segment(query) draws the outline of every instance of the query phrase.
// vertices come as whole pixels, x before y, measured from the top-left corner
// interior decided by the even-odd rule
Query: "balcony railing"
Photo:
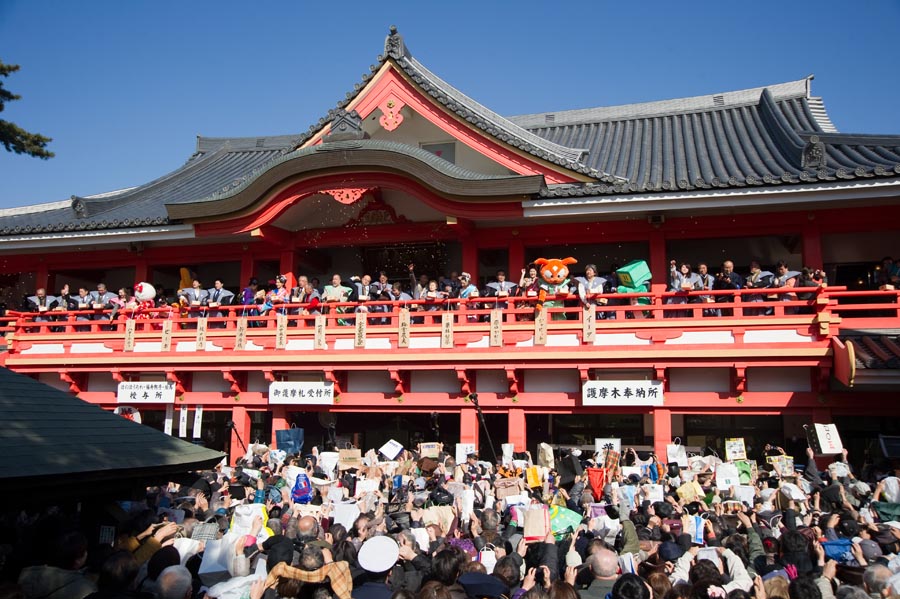
[[[411,336],[456,336],[456,341],[442,342],[441,347],[459,346],[466,333],[490,336],[492,347],[496,337],[507,333],[534,334],[534,345],[542,345],[542,335],[577,331],[585,343],[603,332],[659,328],[706,329],[792,327],[796,329],[809,326],[811,335],[827,336],[836,327],[900,327],[900,291],[849,291],[841,287],[725,291],[675,292],[656,290],[644,293],[599,295],[591,307],[585,307],[575,295],[548,296],[539,310],[536,297],[486,297],[442,300],[376,301],[320,304],[318,313],[308,313],[309,304],[278,304],[262,312],[259,306],[166,307],[143,310],[134,309],[27,312],[9,312],[3,321],[13,354],[21,349],[18,345],[66,339],[92,341],[127,340],[124,349],[129,352],[137,341],[157,342],[170,338],[172,348],[179,341],[206,339],[236,338],[234,349],[242,349],[244,341],[253,340],[265,346],[283,350],[291,339],[315,339],[315,349],[322,349],[334,338],[356,338],[355,347],[365,347],[365,338],[388,337],[394,347],[408,347]]]

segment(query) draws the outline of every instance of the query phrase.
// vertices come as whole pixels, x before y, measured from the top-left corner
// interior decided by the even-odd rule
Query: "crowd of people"
[[[492,280],[480,287],[475,285],[470,274],[453,272],[445,276],[417,275],[414,264],[410,264],[408,279],[391,281],[386,274],[353,276],[346,281],[337,273],[324,285],[314,276],[282,274],[263,285],[256,277],[236,293],[226,288],[219,278],[208,289],[195,274],[183,280],[181,287],[172,296],[158,284],[153,302],[142,301],[130,288],[120,288],[114,294],[102,282],[93,289],[79,287],[76,292],[65,283],[56,296],[48,295],[45,288],[40,288],[23,302],[22,310],[36,314],[35,321],[44,322],[67,319],[59,313],[73,313],[78,321],[134,318],[138,313],[160,315],[162,310],[186,316],[225,316],[224,306],[242,306],[241,316],[260,316],[274,311],[298,315],[319,314],[333,309],[337,312],[388,312],[392,303],[401,303],[417,311],[439,311],[465,305],[474,310],[497,307],[506,308],[511,304],[505,298],[526,298],[526,310],[548,297],[547,307],[590,305],[607,306],[639,304],[638,298],[618,299],[609,294],[649,292],[649,282],[633,287],[623,287],[615,264],[610,273],[602,275],[595,264],[587,264],[580,275],[568,278],[560,284],[546,285],[535,263],[522,269],[518,281],[511,280],[503,270],[497,270]],[[757,261],[752,262],[746,276],[735,273],[733,261],[725,260],[714,275],[705,262],[695,268],[689,263],[672,260],[667,280],[668,291],[677,294],[666,299],[667,304],[731,302],[733,298],[728,294],[703,295],[703,291],[731,291],[745,289],[783,289],[779,294],[745,294],[742,300],[748,302],[808,300],[813,296],[815,288],[828,285],[824,270],[806,267],[796,272],[780,261],[772,271],[763,270]],[[881,288],[890,288],[900,280],[900,270],[886,257],[878,274]],[[711,306],[701,311],[704,316],[728,316],[729,310]],[[772,313],[770,308],[746,309],[750,315]],[[666,311],[666,317],[687,316],[688,311]],[[616,311],[600,312],[599,318],[616,318]],[[801,306],[784,309],[789,313],[801,311]],[[784,287],[798,290],[783,292]],[[493,298],[479,302],[477,298]]]
[[[846,450],[821,471],[810,449],[803,467],[794,469],[781,448],[766,447],[772,459],[748,471],[747,480],[722,481],[726,463],[713,455],[690,457],[686,467],[649,453],[609,448],[593,455],[541,445],[536,459],[505,446],[502,458],[487,463],[474,453],[454,455],[435,442],[407,449],[392,441],[377,450],[310,451],[291,454],[254,443],[236,467],[198,473],[193,483],[148,488],[145,501],[119,504],[130,516],[103,543],[93,543],[58,511],[8,513],[0,520],[3,596],[30,599],[199,598],[420,599],[882,599],[900,594],[900,482],[889,464],[866,464],[858,474],[849,464]]]

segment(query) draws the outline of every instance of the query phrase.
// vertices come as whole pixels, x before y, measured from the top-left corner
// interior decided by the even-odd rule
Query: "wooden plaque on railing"
[[[547,340],[547,308],[537,310],[535,317],[534,345],[545,345]]]
[[[490,315],[490,347],[501,347],[503,343],[502,338],[502,329],[503,313],[501,309],[492,309]]]
[[[171,346],[172,330],[172,320],[167,319],[162,322],[161,341],[161,352],[166,352],[170,351]]]
[[[595,339],[596,327],[596,305],[591,302],[583,311],[583,342],[587,344],[593,344]]]
[[[410,339],[410,311],[406,308],[401,308],[398,317],[398,347],[403,348],[408,348]]]
[[[279,313],[276,316],[276,338],[275,349],[285,349],[287,342],[287,315]]]
[[[315,317],[314,332],[314,349],[319,350],[323,350],[327,348],[326,339],[326,316],[322,314],[317,314]]]
[[[246,344],[248,323],[246,317],[237,319],[235,334],[235,340],[234,351],[240,351],[244,350]]]
[[[136,321],[132,319],[128,319],[125,324],[124,342],[123,351],[130,352],[134,350],[135,338],[135,331]]]
[[[362,317],[363,313],[359,313],[355,321],[354,348],[364,348],[366,344],[366,337],[367,331],[366,327],[367,323],[367,318]]]
[[[454,312],[443,312],[441,316],[441,348],[445,349],[454,348],[454,333],[453,329],[454,319]]]
[[[205,350],[206,344],[207,322],[207,317],[201,317],[197,319],[197,325],[196,348],[197,351],[201,351]]]

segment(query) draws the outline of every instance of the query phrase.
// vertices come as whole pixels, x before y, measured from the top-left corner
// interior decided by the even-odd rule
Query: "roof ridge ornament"
[[[822,168],[826,166],[826,154],[825,145],[817,135],[812,135],[803,149],[802,154],[802,168],[812,170]]]
[[[401,35],[399,34],[396,26],[392,25],[389,30],[389,34],[385,40],[384,51],[385,56],[398,60],[405,57],[411,57]]]
[[[73,194],[70,199],[71,199],[71,207],[75,214],[77,218],[81,219],[88,217],[88,211],[86,203],[84,199]]]
[[[330,126],[329,133],[321,139],[323,143],[366,139],[370,136],[362,129],[362,119],[356,110],[348,111],[340,109],[335,111],[334,117]]]

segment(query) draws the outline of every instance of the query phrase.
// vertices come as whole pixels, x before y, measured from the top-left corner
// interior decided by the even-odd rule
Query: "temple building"
[[[274,432],[294,425],[305,429],[308,447],[329,436],[373,448],[392,438],[405,445],[434,440],[475,444],[489,458],[486,430],[498,450],[502,442],[533,451],[537,442],[593,447],[595,439],[620,438],[623,446],[654,447],[661,455],[676,436],[690,448],[720,447],[723,437],[744,437],[751,455],[773,440],[790,449],[804,445],[804,425],[835,422],[853,454],[876,451],[878,434],[896,432],[900,418],[900,308],[885,256],[896,255],[900,213],[900,136],[840,133],[812,89],[812,77],[755,88],[673,100],[503,117],[464,94],[417,61],[394,28],[376,62],[338,105],[303,133],[253,138],[198,138],[194,154],[177,170],[134,188],[0,211],[0,285],[8,308],[4,365],[106,408],[136,407],[144,423],[241,456],[243,443],[274,440]],[[481,295],[459,300],[370,301],[367,313],[342,303],[306,315],[301,306],[243,307],[240,296],[252,278],[265,283],[287,273],[329,285],[336,272],[348,286],[352,275],[384,275],[410,293],[410,263],[417,277],[468,273]],[[527,294],[486,298],[483,292],[502,269],[514,284],[535,259],[567,259],[572,281],[590,264],[620,292],[615,270],[644,260],[652,281],[638,293],[605,293],[585,304],[577,295],[553,300]],[[105,285],[112,292],[146,281],[172,299],[186,277],[211,290],[216,279],[235,295],[233,305],[188,306],[173,310],[102,309],[85,300],[78,310],[21,310],[23,299],[44,287],[49,297]],[[776,263],[827,273],[828,285],[701,293],[669,289],[671,260],[719,274],[727,260],[746,278],[754,261],[778,278]]]

